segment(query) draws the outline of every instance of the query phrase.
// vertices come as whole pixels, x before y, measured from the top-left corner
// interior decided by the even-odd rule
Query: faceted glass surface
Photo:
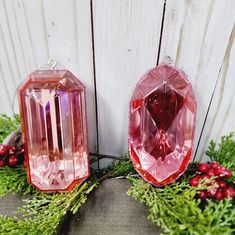
[[[134,166],[138,173],[147,181],[157,186],[161,186],[172,182],[178,178],[185,170],[191,158],[194,137],[196,110],[196,102],[194,93],[191,85],[182,71],[170,65],[163,64],[146,73],[138,83],[134,91],[130,101],[129,132],[129,151]]]
[[[66,70],[39,70],[30,74],[27,78],[25,82],[19,90],[19,98],[22,121],[24,142],[26,155],[28,178],[31,183],[37,188],[42,191],[67,191],[74,187],[77,183],[84,181],[89,175],[88,145],[87,136],[86,106],[85,101],[85,88],[81,82],[72,74]]]

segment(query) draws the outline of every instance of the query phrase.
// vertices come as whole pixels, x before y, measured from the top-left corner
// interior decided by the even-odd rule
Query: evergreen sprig
[[[4,167],[0,168],[0,197],[4,196],[9,193],[21,193],[28,194],[28,198],[23,201],[24,205],[19,210],[20,214],[26,218],[20,220],[16,217],[12,217],[0,215],[0,234],[3,235],[41,235],[39,234],[48,235],[55,234],[58,227],[69,212],[75,214],[81,206],[86,200],[89,193],[97,186],[97,182],[93,177],[92,181],[86,182],[80,185],[78,185],[71,191],[67,193],[41,193],[28,184],[27,179],[26,172],[24,168],[21,166],[16,168]],[[0,117],[0,140],[1,142],[12,132],[20,127],[20,118],[16,114],[12,119],[3,113]]]
[[[35,189],[28,184],[27,181],[26,173],[25,169],[21,166],[15,168],[11,168],[7,166],[5,167],[1,167],[0,170],[0,197],[2,197],[9,193],[29,193],[35,191]],[[7,136],[12,132],[16,130],[20,127],[20,118],[18,114],[16,114],[12,117],[10,117],[5,114],[0,114],[0,143],[2,143]]]
[[[136,172],[130,159],[128,154],[126,154],[123,160],[119,161],[114,161],[110,169],[112,172],[111,176],[114,177],[127,176],[127,175],[136,173]]]
[[[0,114],[0,143],[2,143],[5,138],[12,132],[16,130],[20,127],[20,118],[18,114],[16,114],[12,117],[10,117],[5,114]]]
[[[67,193],[58,193],[50,194],[37,192],[30,198],[24,200],[24,205],[18,210],[25,218],[21,220],[15,217],[0,216],[0,235],[16,235],[20,234],[25,235],[52,235],[56,233],[58,227],[63,220],[67,213],[71,212],[71,213],[75,214],[78,210],[85,202],[89,193],[97,186],[97,182],[85,182],[82,184],[77,186],[71,191]]]
[[[1,167],[0,170],[0,197],[2,197],[9,193],[23,193],[23,194],[35,192],[36,191],[27,181],[26,173],[25,169],[21,166],[15,168],[11,168],[7,166],[5,167]]]
[[[196,199],[196,190],[202,190],[207,186],[204,184],[199,185],[198,188],[190,187],[186,179],[180,182],[176,182],[161,188],[157,188],[143,181],[142,179],[138,178],[128,177],[133,182],[133,186],[129,189],[128,194],[146,205],[149,210],[149,214],[148,218],[162,228],[163,232],[162,234],[177,235],[197,235],[208,234],[206,235],[223,234],[232,235],[235,231],[234,227],[235,215],[235,209],[233,206],[232,199],[228,199],[218,202],[208,200],[205,209],[200,208],[201,199]]]
[[[188,170],[189,174],[186,173],[180,180],[169,185],[159,188],[153,186],[139,178],[128,177],[133,182],[133,186],[129,189],[128,194],[146,205],[149,210],[149,214],[148,218],[162,228],[163,234],[178,235],[199,235],[204,234],[208,235],[221,234],[231,235],[235,233],[235,214],[234,199],[226,199],[221,201],[207,200],[203,207],[200,199],[197,199],[196,194],[197,190],[203,190],[199,187],[208,187],[208,182],[201,182],[197,188],[189,186],[187,175],[192,175],[191,168],[194,169],[195,164],[191,164]],[[221,143],[217,145],[212,140],[206,153],[210,157],[212,161],[216,161],[227,168],[229,168],[235,175],[235,142],[233,132],[228,135],[221,137]]]
[[[191,164],[186,174],[178,181],[163,187],[157,188],[145,182],[138,177],[128,176],[134,185],[129,189],[128,194],[132,196],[147,206],[149,210],[149,214],[148,218],[162,228],[164,234],[173,235],[212,235],[216,234],[231,235],[235,233],[235,214],[234,201],[230,199],[219,201],[207,200],[203,207],[200,199],[197,199],[197,190],[204,190],[214,186],[208,186],[208,182],[202,180],[197,188],[191,187],[188,182],[188,178],[194,170],[196,164]],[[86,200],[88,195],[97,185],[99,181],[106,177],[111,177],[126,176],[135,173],[133,166],[127,156],[125,159],[115,163],[103,172],[94,174],[89,181],[77,186],[71,191],[67,193],[42,193],[36,190],[27,183],[25,170],[23,167],[11,168],[8,167],[0,168],[0,197],[10,192],[13,193],[19,192],[28,193],[29,197],[24,200],[24,204],[19,210],[24,219],[0,215],[0,235],[37,235],[41,234],[50,235],[55,234],[66,215],[76,213],[81,206]],[[216,161],[235,172],[235,142],[233,138],[233,134],[221,137],[221,142],[217,147],[215,141],[212,141],[206,153],[213,161]],[[5,137],[20,126],[20,120],[18,114],[12,118],[5,115],[0,115],[0,141],[4,141]]]
[[[227,168],[228,168],[232,171],[233,175],[234,176],[230,179],[234,182],[235,178],[235,143],[234,134],[233,132],[228,135],[222,136],[221,138],[221,142],[217,145],[215,141],[212,140],[209,145],[208,149],[206,152],[206,153],[210,158],[212,161],[216,161]]]

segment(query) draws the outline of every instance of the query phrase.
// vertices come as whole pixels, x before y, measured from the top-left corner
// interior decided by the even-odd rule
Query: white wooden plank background
[[[156,65],[159,40],[163,8],[164,1],[154,0],[149,0],[147,5],[145,0],[125,0],[119,1],[102,0],[98,1],[93,1],[94,27],[95,60],[96,70],[97,101],[98,107],[99,152],[117,155],[124,153],[127,149],[128,114],[129,100],[134,87],[142,74],[147,70]]]
[[[167,0],[164,24],[161,52],[161,58],[168,54],[172,58],[176,65],[184,69],[193,85],[197,97],[198,107],[195,142],[195,150],[197,149],[198,141],[202,144],[198,149],[196,159],[200,159],[202,155],[205,146],[202,140],[200,141],[200,136],[204,129],[204,123],[206,119],[207,113],[210,109],[209,105],[220,73],[229,40],[235,21],[235,1],[222,1],[218,0],[204,1],[205,0],[189,1],[185,0],[179,2],[178,0]]]
[[[203,153],[211,138],[218,140],[220,136],[235,130],[235,49],[234,42],[235,0],[199,0],[195,1],[183,0],[59,0],[0,0],[0,113],[12,114],[11,105],[14,93],[21,80],[31,71],[46,63],[48,59],[52,57],[79,77],[87,87],[87,95],[89,139],[90,151],[114,155],[122,155],[127,149],[128,101],[136,83],[145,72],[156,65],[158,58],[162,59],[167,55],[171,57],[177,66],[184,69],[193,85],[198,102],[198,110],[195,145],[196,159],[205,159]],[[16,113],[18,104],[16,102],[15,107]]]

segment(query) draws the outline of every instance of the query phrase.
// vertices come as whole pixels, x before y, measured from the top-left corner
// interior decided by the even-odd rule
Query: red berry
[[[197,177],[193,177],[189,180],[191,181],[189,182],[192,187],[197,187],[199,182],[199,177],[195,176]]]
[[[211,177],[207,175],[197,175],[196,177],[198,180],[198,184],[200,181],[204,181],[204,183],[206,179],[210,179]]]
[[[213,189],[207,190],[207,195],[209,198],[213,198],[215,195],[217,191],[217,189],[215,188]]]
[[[0,155],[7,155],[8,153],[8,149],[6,145],[1,144],[0,147]]]
[[[207,195],[205,191],[199,191],[198,194],[199,198],[202,199],[206,199]]]
[[[198,165],[198,171],[202,173],[206,173],[208,171],[209,167],[209,165],[205,163],[201,163],[199,164]]]
[[[214,170],[215,169],[209,169],[207,172],[207,174],[209,177],[216,176],[216,174]]]
[[[221,180],[216,180],[216,181],[219,186],[219,188],[223,189],[226,188],[227,185],[225,181]]]
[[[212,178],[208,175],[202,175],[201,174],[200,179],[209,179]]]
[[[199,183],[199,182],[203,181],[204,183],[206,179],[210,179],[211,178],[207,175],[197,175],[196,177],[198,180],[198,185]]]
[[[217,167],[219,168],[215,169],[215,174],[219,177],[223,177],[225,168],[223,167]]]
[[[226,169],[225,172],[225,176],[223,176],[227,179],[231,178],[233,174],[232,173],[230,170]]]
[[[18,153],[24,153],[24,148],[23,147],[19,147],[18,149]]]
[[[228,180],[232,175],[231,171],[230,171],[224,167],[219,167],[215,170],[215,174],[220,177],[222,178],[223,177],[227,178]]]
[[[221,166],[220,165],[218,162],[217,162],[211,162],[209,166],[210,166],[211,169],[216,169]]]
[[[233,186],[229,186],[223,190],[224,196],[228,198],[229,197],[235,197],[235,188]]]
[[[9,153],[10,154],[15,154],[16,149],[15,146],[7,146]]]
[[[214,196],[216,200],[223,200],[224,199],[224,195],[221,189],[217,189],[217,190]]]
[[[13,167],[15,167],[16,166],[18,162],[18,158],[15,156],[13,155],[9,157],[8,160],[8,166]]]
[[[5,162],[4,159],[0,159],[0,167],[4,167],[5,166]]]
[[[208,185],[212,186],[217,189],[218,187],[219,189],[219,185],[217,181],[212,181],[212,182],[208,184]]]

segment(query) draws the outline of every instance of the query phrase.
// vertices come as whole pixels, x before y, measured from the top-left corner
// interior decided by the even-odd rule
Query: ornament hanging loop
[[[166,64],[173,64],[173,61],[171,57],[169,56],[165,56],[163,59],[163,63]]]
[[[51,57],[48,61],[48,66],[51,68],[49,69],[54,69],[57,64],[56,60],[52,58]]]

